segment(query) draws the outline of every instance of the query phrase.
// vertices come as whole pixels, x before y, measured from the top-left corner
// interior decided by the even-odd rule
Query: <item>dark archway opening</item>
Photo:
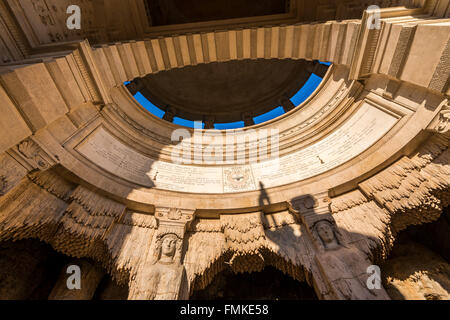
[[[304,282],[297,281],[273,267],[267,265],[262,272],[242,273],[235,274],[231,271],[227,269],[218,274],[211,283],[204,290],[194,291],[191,300],[317,300],[317,297],[313,289]]]
[[[25,240],[0,242],[0,300],[47,300],[58,283],[62,281],[65,283],[66,279],[66,267],[71,264],[76,264],[82,261],[57,252],[51,246],[36,239],[27,239]],[[89,259],[81,259],[101,270],[101,280],[93,285],[94,291],[91,299],[98,300],[122,300],[127,299],[128,293],[128,286],[119,286],[101,266],[96,262]],[[83,287],[88,284],[82,284]]]

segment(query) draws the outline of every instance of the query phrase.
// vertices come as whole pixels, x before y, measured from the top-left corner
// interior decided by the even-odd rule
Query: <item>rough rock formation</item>
[[[450,300],[450,264],[440,256],[424,246],[411,240],[396,244],[390,258],[382,267],[384,283],[386,289],[392,299],[401,300]]]

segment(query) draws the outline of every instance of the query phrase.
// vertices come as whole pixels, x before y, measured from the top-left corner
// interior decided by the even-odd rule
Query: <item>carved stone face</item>
[[[174,257],[175,253],[177,241],[177,240],[176,236],[172,235],[167,235],[162,239],[161,252],[162,256]]]
[[[316,230],[319,236],[324,243],[325,245],[333,242],[337,239],[335,239],[334,231],[330,224],[328,222],[322,221],[324,222],[319,222],[316,227]]]

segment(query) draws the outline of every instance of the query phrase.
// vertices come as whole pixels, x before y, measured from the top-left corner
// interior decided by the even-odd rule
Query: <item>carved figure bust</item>
[[[174,263],[174,258],[176,250],[176,247],[178,239],[176,235],[172,234],[168,234],[163,237],[161,241],[161,245],[159,257],[157,263],[167,264],[171,264]]]
[[[155,254],[157,258],[144,265],[136,280],[137,287],[138,287],[135,299],[152,300],[174,300],[179,297],[180,289],[185,273],[184,267],[180,263],[177,257],[177,252],[182,249],[180,245],[181,241],[176,234],[170,233],[162,236],[157,242]]]
[[[339,299],[355,299],[359,298],[374,299],[389,299],[384,289],[369,290],[366,284],[367,276],[368,278],[367,267],[371,264],[366,255],[361,252],[358,248],[351,246],[346,246],[343,241],[339,232],[331,221],[325,219],[317,222],[313,225],[313,229],[321,242],[324,250],[317,253],[316,260],[321,267],[323,276],[332,284],[333,290]]]

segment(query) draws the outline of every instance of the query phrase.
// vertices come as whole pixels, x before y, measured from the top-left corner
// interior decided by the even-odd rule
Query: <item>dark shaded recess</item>
[[[50,293],[58,280],[60,273],[64,266],[70,263],[71,258],[65,255],[59,253],[53,250],[50,246],[45,244],[49,253],[48,259],[45,262],[45,266],[41,283],[37,287],[30,295],[29,300],[47,300]]]
[[[93,300],[127,300],[129,290],[128,286],[121,286],[116,283],[109,275],[106,275],[99,285],[94,295]]]
[[[47,300],[51,292],[59,278],[64,267],[71,263],[75,259],[56,251],[49,245],[38,240],[32,239],[27,239],[14,242],[10,241],[0,242],[0,300]],[[93,299],[104,300],[123,300],[127,299],[128,293],[128,286],[118,286],[107,273],[97,288]],[[88,259],[90,263],[98,263]]]
[[[218,20],[269,15],[275,14],[279,14],[288,12],[287,4],[287,0],[190,0],[146,0],[147,12],[150,17],[151,25],[156,26]]]
[[[427,275],[441,285],[444,289],[449,290],[448,283],[445,279],[449,279],[448,269],[442,269],[438,275],[435,269],[443,262],[449,262],[450,252],[450,222],[449,207],[444,209],[440,218],[434,222],[416,226],[411,226],[399,233],[387,260],[381,266],[382,276],[394,276],[396,279],[405,280],[410,276],[418,272],[427,273]],[[392,286],[387,286],[386,288],[391,298],[395,300],[402,300],[406,299],[396,287]],[[435,300],[440,299],[436,293],[429,293],[424,297],[428,300]],[[388,273],[384,275],[383,272]]]
[[[402,241],[407,241],[410,239],[421,244],[442,257],[448,262],[450,263],[450,213],[449,215],[450,207],[446,207],[441,216],[437,221],[427,224],[416,226],[412,226],[405,230],[402,235],[403,237]]]
[[[218,274],[214,279],[210,285],[203,290],[195,291],[190,299],[193,300],[317,300],[317,297],[313,289],[304,282],[299,282],[284,274],[280,271],[273,267],[267,265],[262,272],[235,274],[227,269]]]
[[[9,241],[0,243],[0,300],[45,300],[54,286],[64,265],[70,261],[70,258],[55,251],[48,245],[35,239],[28,239],[15,242]]]

